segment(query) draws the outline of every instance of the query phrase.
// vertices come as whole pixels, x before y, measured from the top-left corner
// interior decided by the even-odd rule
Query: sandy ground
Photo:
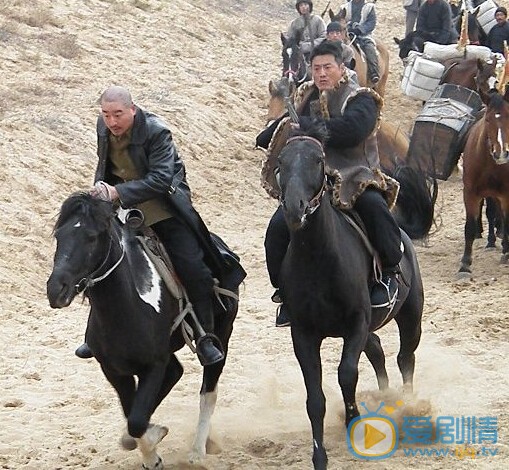
[[[249,275],[242,291],[241,307],[230,346],[230,356],[222,378],[214,426],[215,452],[198,468],[221,469],[311,468],[311,442],[302,377],[292,351],[289,329],[274,329],[274,308],[264,264],[263,234],[275,205],[258,184],[263,155],[253,150],[254,136],[263,127],[269,80],[280,75],[279,34],[295,15],[293,1],[204,0],[161,2],[153,0],[53,0],[0,0],[0,159],[0,210],[3,220],[0,237],[0,469],[139,469],[140,455],[121,450],[118,442],[124,423],[115,393],[101,374],[97,362],[76,359],[72,351],[82,342],[88,307],[77,299],[69,309],[50,310],[44,291],[54,252],[51,230],[62,201],[72,192],[90,187],[95,166],[95,123],[98,95],[108,84],[128,85],[139,105],[160,114],[169,122],[186,163],[196,205],[207,223],[238,252]],[[426,294],[422,342],[418,349],[414,397],[402,396],[396,358],[398,343],[394,324],[381,331],[393,390],[383,396],[377,392],[374,373],[362,357],[357,398],[375,409],[380,401],[404,400],[398,416],[496,416],[498,420],[498,456],[469,458],[406,457],[400,449],[387,461],[361,462],[346,451],[343,406],[336,379],[341,340],[327,340],[323,347],[324,383],[328,404],[325,439],[331,468],[388,468],[509,468],[508,306],[509,268],[498,264],[499,252],[485,252],[483,239],[475,243],[473,282],[454,282],[462,250],[463,214],[460,177],[456,176],[440,184],[437,226],[427,244],[417,246]],[[186,350],[179,354],[187,373],[155,414],[154,421],[169,426],[170,433],[158,448],[169,468],[184,469],[198,414],[199,362]],[[387,42],[393,56],[384,116],[408,129],[421,105],[400,94],[398,86],[402,69],[392,37],[402,35],[404,14],[399,0],[380,0],[377,6],[379,21],[377,36]],[[315,2],[315,10],[321,11],[326,2]]]

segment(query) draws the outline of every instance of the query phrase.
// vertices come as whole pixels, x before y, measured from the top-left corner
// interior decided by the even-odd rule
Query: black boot
[[[80,358],[85,359],[92,358],[93,356],[94,358],[93,353],[86,342],[85,342],[75,350],[75,355]]]
[[[275,323],[275,327],[286,327],[291,325],[290,319],[288,314],[288,310],[286,306],[283,302],[279,288],[274,293],[271,298],[272,301],[280,304],[277,310],[277,315]]]
[[[196,351],[200,361],[203,366],[211,365],[224,360],[224,355],[221,343],[218,337],[213,334],[214,328],[214,315],[212,305],[212,300],[209,298],[201,298],[193,303],[193,307],[196,315],[205,333],[205,334],[198,338],[196,342]]]
[[[398,272],[396,269],[383,270],[381,280],[373,285],[371,292],[371,308],[392,308],[396,301],[399,290],[398,280],[397,276]]]
[[[199,359],[202,366],[206,366],[214,364],[224,360],[224,354],[220,348],[220,342],[218,338],[214,335],[210,334],[206,334],[198,339],[196,343],[196,351]]]

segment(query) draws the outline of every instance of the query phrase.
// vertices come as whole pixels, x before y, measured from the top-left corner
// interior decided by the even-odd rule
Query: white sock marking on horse
[[[198,424],[195,438],[189,458],[190,462],[193,463],[198,462],[204,458],[206,454],[206,445],[210,430],[210,424],[217,400],[218,386],[216,385],[215,389],[211,392],[200,395],[200,410]]]
[[[147,430],[143,436],[135,439],[142,454],[143,465],[150,470],[161,468],[162,463],[160,463],[161,460],[156,451],[156,446],[166,435],[168,431],[167,427],[156,425],[152,425]]]
[[[161,285],[162,280],[155,266],[149,258],[145,252],[142,252],[149,266],[149,270],[147,274],[147,281],[151,282],[151,287],[148,292],[143,293],[139,292],[140,296],[145,302],[149,304],[154,308],[157,313],[160,313],[160,308],[161,296],[162,292]]]

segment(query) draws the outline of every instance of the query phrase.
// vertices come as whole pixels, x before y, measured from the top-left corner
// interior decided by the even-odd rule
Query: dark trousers
[[[402,255],[400,246],[401,242],[401,235],[400,230],[393,217],[382,194],[378,190],[368,188],[358,198],[354,206],[365,225],[368,237],[373,246],[380,256],[383,271],[395,271],[401,259]],[[281,267],[290,239],[290,235],[284,217],[281,205],[272,216],[267,229],[265,241],[266,263],[271,283],[275,288],[279,287],[279,278]]]
[[[211,271],[205,263],[204,258],[204,253],[194,233],[186,224],[175,217],[173,217],[156,223],[151,226],[166,249],[178,276],[186,290],[204,330],[209,333],[213,332],[214,324],[212,306],[213,280]]]

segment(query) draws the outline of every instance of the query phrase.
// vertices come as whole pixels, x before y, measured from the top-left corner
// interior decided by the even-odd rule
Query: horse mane
[[[303,122],[299,128],[295,129],[290,132],[289,137],[295,137],[304,136],[311,137],[319,141],[323,146],[329,137],[329,133],[323,120],[317,119],[312,119],[309,123]]]
[[[490,99],[489,100],[488,107],[493,109],[498,112],[502,111],[504,105],[504,101],[505,101],[503,96],[497,92],[494,92],[489,94]]]
[[[91,196],[89,192],[80,191],[72,194],[65,200],[62,206],[53,230],[53,234],[73,215],[77,213],[83,214],[85,217],[90,218],[95,221],[97,225],[105,228],[108,226],[112,216],[112,204],[95,197]]]

